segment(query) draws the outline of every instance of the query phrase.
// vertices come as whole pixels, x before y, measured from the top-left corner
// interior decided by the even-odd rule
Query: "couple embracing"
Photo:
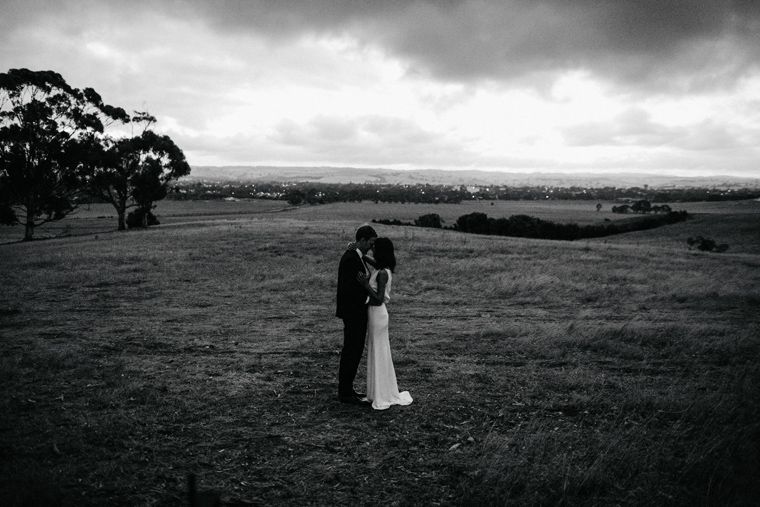
[[[336,316],[344,321],[344,342],[341,354],[339,372],[339,398],[341,402],[383,410],[393,405],[409,405],[413,401],[408,391],[399,393],[391,354],[388,327],[389,320],[386,305],[390,298],[392,277],[396,264],[393,244],[389,238],[378,238],[372,226],[364,225],[356,231],[356,240],[342,256],[339,267]],[[367,362],[367,395],[356,393],[353,385],[365,346],[365,339],[368,345]]]

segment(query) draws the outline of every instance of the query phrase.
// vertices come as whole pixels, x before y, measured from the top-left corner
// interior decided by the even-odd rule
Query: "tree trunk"
[[[118,230],[126,230],[126,198],[120,197],[117,206],[116,206],[118,218]]]
[[[34,223],[33,218],[27,217],[27,218],[25,226],[25,232],[24,241],[29,241],[33,239],[34,229]]]
[[[117,210],[118,216],[118,230],[126,230],[126,222],[125,213],[126,213],[124,208],[120,208]]]
[[[35,226],[34,219],[34,207],[33,202],[28,202],[26,206],[25,230],[24,241],[29,241],[33,239],[34,230]]]

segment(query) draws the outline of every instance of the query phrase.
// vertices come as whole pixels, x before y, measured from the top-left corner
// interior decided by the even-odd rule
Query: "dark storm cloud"
[[[372,45],[407,63],[409,72],[455,81],[524,79],[569,70],[586,70],[597,76],[636,86],[652,86],[679,91],[726,86],[760,63],[760,0],[314,0],[157,0],[56,2],[41,0],[6,0],[0,10],[0,28],[8,29],[32,21],[36,12],[65,14],[108,6],[127,15],[155,11],[170,17],[201,20],[221,35],[253,34],[270,38],[275,42],[305,35],[348,35],[362,44]]]
[[[607,169],[707,171],[714,166],[752,175],[757,171],[758,105],[756,91],[760,74],[760,0],[130,0],[0,0],[0,71],[10,68],[55,69],[76,87],[94,86],[109,103],[148,110],[160,117],[160,126],[179,140],[194,163],[342,164],[515,169]]]
[[[727,85],[760,60],[760,2],[752,0],[544,0],[376,1],[283,1],[198,2],[191,5],[197,13],[206,16],[212,26],[221,31],[254,31],[274,37],[294,37],[305,33],[338,35],[347,34],[363,43],[377,46],[409,63],[411,71],[455,81],[516,79],[527,75],[574,69],[583,69],[617,81],[670,87],[681,90],[687,87]]]

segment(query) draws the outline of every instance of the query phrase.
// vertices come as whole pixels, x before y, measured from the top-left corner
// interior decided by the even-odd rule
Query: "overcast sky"
[[[0,0],[0,73],[12,68],[57,71],[75,88],[93,87],[107,103],[131,110],[147,110],[160,120],[155,130],[168,134],[183,149],[191,165],[265,165],[506,170],[516,172],[640,172],[679,175],[717,175],[760,176],[760,0],[333,0],[213,0]]]

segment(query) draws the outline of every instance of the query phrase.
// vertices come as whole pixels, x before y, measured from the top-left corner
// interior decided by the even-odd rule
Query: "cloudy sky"
[[[158,118],[157,130],[170,135],[184,151],[191,165],[237,165],[332,166],[501,170],[516,172],[636,172],[681,175],[760,176],[760,1],[754,0],[193,0],[1,0],[0,5],[0,73],[12,68],[58,71],[75,88],[93,87],[106,102],[129,110],[146,110]]]

